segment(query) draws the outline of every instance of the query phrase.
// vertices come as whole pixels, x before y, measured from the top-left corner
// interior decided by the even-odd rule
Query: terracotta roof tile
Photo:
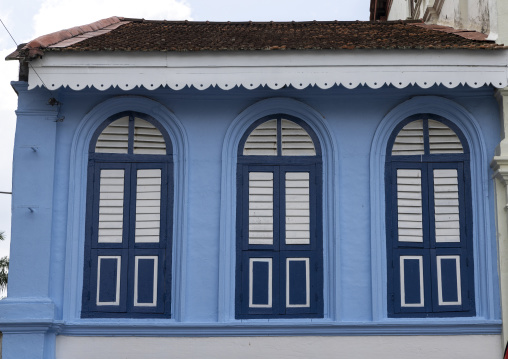
[[[427,25],[419,21],[373,22],[340,22],[336,21],[288,22],[221,22],[153,21],[138,19],[110,18],[92,24],[49,35],[51,41],[42,41],[37,39],[28,44],[21,52],[35,52],[40,55],[47,51],[165,51],[169,52],[202,51],[294,50],[316,50],[327,49],[331,50],[372,49],[503,49],[508,48],[487,40],[483,34],[439,26]],[[106,28],[107,32],[99,31]]]
[[[460,29],[456,29],[452,27],[432,24],[418,23],[414,23],[410,25],[421,27],[432,30],[441,31],[458,35],[467,39],[473,40],[486,41],[488,37],[488,35],[476,31]]]
[[[35,58],[43,55],[44,51],[51,46],[63,43],[72,44],[82,40],[81,36],[85,36],[89,37],[94,36],[94,32],[98,32],[95,35],[103,34],[105,29],[112,30],[125,23],[122,18],[114,17],[110,17],[93,23],[62,30],[56,32],[41,36],[20,47],[14,52],[6,57],[7,60],[16,59],[20,57]]]

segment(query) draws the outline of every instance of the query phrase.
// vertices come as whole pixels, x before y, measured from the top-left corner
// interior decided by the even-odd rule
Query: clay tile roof
[[[180,52],[189,51],[238,51],[261,50],[311,50],[392,49],[504,49],[508,48],[490,41],[486,41],[485,35],[475,32],[454,29],[441,26],[427,25],[419,21],[350,22],[328,21],[294,22],[221,22],[155,21],[114,17],[85,26],[62,31],[34,40],[19,51],[18,57],[29,57],[39,56],[48,51],[154,51]]]
[[[35,58],[40,56],[51,47],[64,47],[78,42],[84,39],[100,35],[108,32],[128,22],[118,17],[114,16],[109,18],[103,19],[90,24],[78,26],[72,28],[61,30],[56,32],[41,36],[29,42],[29,43],[20,45],[16,51],[6,57],[7,60],[17,59],[21,57],[30,58]]]

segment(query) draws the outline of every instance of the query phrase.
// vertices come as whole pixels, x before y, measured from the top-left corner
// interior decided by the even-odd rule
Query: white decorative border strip
[[[272,294],[273,270],[272,258],[250,258],[249,263],[249,308],[271,308],[272,306],[273,292]],[[254,304],[253,281],[254,283],[254,262],[268,263],[268,279],[267,283],[268,287],[268,304]]]
[[[97,295],[96,300],[96,306],[115,305],[120,305],[120,289],[121,281],[120,283],[121,269],[121,256],[98,256],[97,282],[97,287],[96,291]],[[104,259],[116,259],[117,263],[117,270],[115,284],[116,282],[115,291],[115,301],[109,302],[100,302],[100,288],[101,280],[100,276],[101,272],[101,261]]]
[[[401,298],[401,307],[425,307],[424,298],[424,288],[423,281],[424,283],[423,272],[423,256],[400,256],[400,284],[401,288],[400,292]],[[419,279],[420,297],[420,301],[417,303],[406,303],[405,298],[406,300],[405,283],[405,260],[418,260],[419,264]]]
[[[158,273],[158,256],[135,256],[135,265],[134,288],[134,306],[155,307],[157,306],[157,295]],[[151,303],[142,303],[138,301],[139,268],[139,259],[144,260],[153,260],[153,277],[152,298],[153,298]]]
[[[286,261],[286,308],[305,308],[310,307],[310,279],[309,258],[287,258]],[[306,292],[305,297],[305,304],[290,304],[291,300],[290,295],[290,262],[305,262],[305,288]]]
[[[437,268],[438,290],[438,301],[439,305],[462,305],[462,292],[461,283],[460,260],[460,255],[449,255],[447,256],[437,256]],[[457,297],[457,301],[453,301],[449,302],[443,300],[443,291],[442,268],[442,259],[451,259],[455,260],[456,274],[456,283]]]
[[[271,53],[263,52],[143,53],[110,52],[94,53],[47,53],[43,59],[33,61],[29,76],[29,90],[44,85],[51,89],[66,87],[76,90],[92,87],[102,91],[115,86],[125,91],[140,87],[151,90],[166,86],[174,90],[193,87],[202,91],[214,86],[226,91],[240,86],[248,89],[255,89],[263,86],[272,89],[279,89],[289,86],[299,89],[315,86],[325,90],[339,84],[351,90],[361,85],[376,89],[388,85],[400,88],[415,85],[425,89],[439,84],[451,89],[464,84],[474,88],[490,85],[501,89],[508,85],[508,50],[485,51],[451,50],[359,50],[344,52],[324,51],[299,51]]]

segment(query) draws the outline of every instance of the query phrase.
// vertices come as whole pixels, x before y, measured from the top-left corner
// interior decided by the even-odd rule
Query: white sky
[[[18,43],[26,42],[38,36],[71,27],[89,23],[112,16],[118,16],[151,19],[210,21],[280,21],[337,20],[368,20],[370,0],[203,0],[90,0],[86,1],[64,0],[1,0],[0,5],[0,17]],[[17,81],[18,61],[3,61],[16,47],[8,34],[0,23],[0,191],[11,191],[12,163],[12,150],[14,141],[15,115],[17,97],[10,85],[10,81]],[[0,256],[8,255],[10,238],[10,196],[0,194],[0,230],[5,232],[8,241],[0,242]]]

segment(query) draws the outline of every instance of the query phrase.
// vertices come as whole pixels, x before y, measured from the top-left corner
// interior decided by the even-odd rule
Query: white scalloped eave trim
[[[440,85],[450,88],[465,85],[475,88],[487,85],[502,89],[508,85],[508,52],[468,52],[466,57],[462,52],[439,53],[429,52],[408,53],[404,52],[386,53],[329,53],[247,54],[176,54],[170,56],[164,53],[121,55],[123,54],[81,55],[50,54],[32,64],[29,75],[29,89],[44,85],[51,90],[64,86],[76,90],[91,88],[102,90],[117,87],[126,91],[136,88],[144,88],[151,90],[166,86],[174,90],[192,87],[199,90],[205,90],[212,87],[228,90],[238,87],[252,90],[262,86],[275,90],[290,86],[300,90],[312,86],[325,90],[339,84],[351,90],[362,85],[374,89],[389,85],[399,88],[414,86],[425,88]]]
[[[205,90],[211,88],[219,88],[223,90],[230,90],[236,87],[242,87],[246,89],[253,90],[263,86],[273,90],[277,90],[282,88],[291,86],[297,89],[305,89],[309,87],[317,87],[321,89],[328,89],[336,85],[343,86],[348,89],[354,89],[360,86],[365,86],[374,89],[378,89],[386,85],[401,89],[411,86],[417,86],[425,89],[436,85],[451,88],[466,85],[472,88],[479,88],[483,86],[491,86],[495,88],[504,88],[508,86],[508,80],[504,78],[492,80],[488,79],[476,79],[464,81],[442,79],[441,81],[425,80],[415,81],[405,80],[378,80],[360,81],[356,80],[316,82],[305,81],[268,81],[264,82],[258,81],[224,82],[196,81],[198,82],[169,82],[158,81],[130,82],[126,81],[122,82],[111,82],[101,81],[97,82],[85,81],[68,82],[64,83],[55,81],[44,84],[51,90],[63,87],[67,87],[73,90],[81,90],[87,88],[94,88],[100,90],[105,90],[116,87],[126,91],[138,88],[144,88],[148,90],[155,90],[161,87],[168,87],[173,90],[179,90],[191,87],[200,90]],[[29,89],[43,86],[42,82],[38,81],[34,81],[29,83]]]

